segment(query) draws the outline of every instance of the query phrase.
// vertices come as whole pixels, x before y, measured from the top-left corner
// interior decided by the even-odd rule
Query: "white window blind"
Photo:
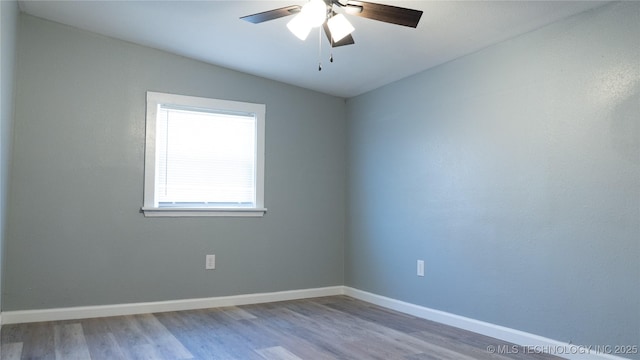
[[[156,197],[159,207],[191,206],[236,207],[255,207],[256,129],[256,117],[252,114],[233,114],[202,110],[186,109],[168,105],[159,105],[157,116],[156,148],[157,156]]]

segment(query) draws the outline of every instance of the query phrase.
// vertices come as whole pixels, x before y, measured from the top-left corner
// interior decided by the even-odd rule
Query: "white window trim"
[[[266,105],[260,104],[178,95],[147,91],[146,130],[144,177],[144,201],[142,211],[145,217],[205,217],[216,216],[239,217],[262,217],[267,210],[264,206],[264,157],[265,121]],[[255,114],[257,123],[256,156],[256,203],[254,208],[177,208],[173,207],[167,208],[157,207],[155,203],[156,125],[157,108],[159,104],[185,105],[207,109],[217,109],[225,111],[235,111]]]

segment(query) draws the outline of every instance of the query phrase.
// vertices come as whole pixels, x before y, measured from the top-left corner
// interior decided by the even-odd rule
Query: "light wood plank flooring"
[[[546,354],[526,354],[522,351],[513,351],[503,354],[487,352],[487,346],[501,346],[505,349],[513,350],[512,345],[499,340],[396,312],[344,296],[329,297],[234,307],[80,320],[8,325],[2,327],[0,352],[2,360],[25,359],[71,359],[75,360],[122,359],[243,359],[293,360],[304,359],[403,359],[408,360],[441,359],[461,360],[478,359],[558,359]]]

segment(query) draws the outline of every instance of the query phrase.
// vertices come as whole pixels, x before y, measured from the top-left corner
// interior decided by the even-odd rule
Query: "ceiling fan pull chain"
[[[322,53],[322,31],[320,27],[319,30],[319,39],[318,46],[319,44],[318,51],[319,49],[318,56],[318,60],[319,64],[318,67],[318,71],[322,71],[322,64],[321,59]]]
[[[330,59],[329,59],[332,64],[334,60],[333,57],[333,53],[334,41],[332,36],[329,36],[330,42]]]

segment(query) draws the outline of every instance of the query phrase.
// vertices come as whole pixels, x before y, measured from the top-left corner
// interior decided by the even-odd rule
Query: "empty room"
[[[312,0],[270,1],[159,1],[1,0],[0,117],[0,359],[154,359],[640,359],[640,1],[396,1]]]

